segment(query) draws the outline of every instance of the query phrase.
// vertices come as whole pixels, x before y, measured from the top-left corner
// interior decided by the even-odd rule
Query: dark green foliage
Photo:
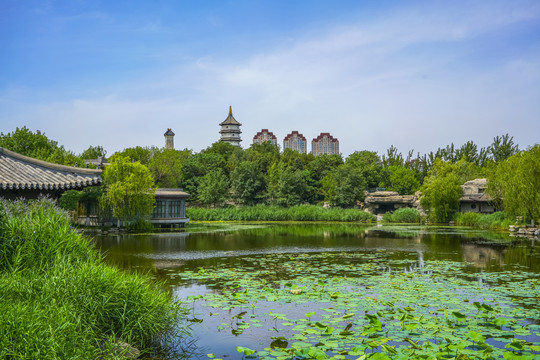
[[[383,171],[382,162],[380,158],[376,152],[364,151],[357,151],[347,157],[346,161],[345,161],[347,165],[351,166],[359,171],[366,182],[366,186],[370,188],[378,187],[380,182],[383,180]]]
[[[402,195],[413,194],[420,188],[420,184],[415,175],[416,175],[415,171],[411,169],[407,168],[403,166],[391,166],[387,168],[387,169],[390,174],[388,178],[388,182],[384,186],[389,190],[395,191]]]
[[[213,170],[220,169],[225,173],[226,163],[225,159],[220,154],[201,152],[188,157],[185,162],[182,169],[184,189],[191,195],[190,199],[193,201],[199,200],[198,193],[198,188],[203,177],[209,172]]]
[[[59,206],[63,209],[65,210],[76,211],[78,207],[79,202],[83,195],[82,191],[73,190],[70,190],[63,192],[59,199]]]
[[[165,293],[142,276],[124,273],[103,263],[101,257],[93,248],[91,241],[70,228],[68,217],[47,199],[33,202],[0,203],[0,359],[74,359],[115,358],[110,348],[103,353],[99,348],[99,341],[117,338],[141,349],[174,326],[182,312],[178,303],[172,301],[169,294]]]
[[[334,205],[342,207],[352,207],[357,205],[358,201],[362,201],[364,198],[364,192],[366,189],[367,185],[366,181],[358,169],[351,165],[347,164],[340,166],[333,172],[334,190],[334,195],[330,198],[330,202]]]
[[[127,225],[127,229],[129,232],[140,233],[146,233],[154,231],[154,227],[152,223],[145,219],[140,218],[135,221]]]
[[[261,171],[259,163],[248,161],[242,161],[231,174],[231,186],[234,200],[241,204],[248,205],[253,205],[265,199],[266,195],[266,187],[264,173]]]
[[[221,169],[217,168],[208,172],[208,173],[201,178],[198,190],[198,198],[201,203],[205,205],[214,205],[212,206],[221,205],[228,197],[229,181],[227,177]]]
[[[374,220],[374,216],[364,211],[353,209],[332,208],[327,209],[320,206],[308,205],[301,205],[289,207],[285,207],[260,205],[249,207],[232,207],[217,209],[209,209],[189,207],[187,210],[187,215],[191,220],[208,221],[345,221],[368,222]]]
[[[383,221],[387,222],[398,223],[420,223],[421,219],[420,213],[417,209],[413,208],[400,208],[393,212],[385,213],[383,217]]]
[[[308,184],[307,180],[310,173],[306,170],[298,169],[297,167],[301,162],[299,157],[295,159],[300,160],[293,165],[288,166],[284,163],[272,167],[269,172],[269,181],[268,190],[270,203],[282,206],[294,206],[302,203],[307,196],[308,192]]]

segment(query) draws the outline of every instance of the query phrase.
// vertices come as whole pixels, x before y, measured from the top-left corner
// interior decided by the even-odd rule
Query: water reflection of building
[[[492,264],[500,266],[504,265],[505,261],[505,249],[484,246],[480,246],[475,244],[462,244],[461,246],[463,258],[464,263],[465,262],[474,264],[475,267],[484,269],[485,268]]]

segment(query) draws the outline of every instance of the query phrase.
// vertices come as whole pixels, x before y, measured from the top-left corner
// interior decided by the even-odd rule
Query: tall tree
[[[377,154],[376,152],[366,151],[357,151],[346,157],[345,163],[350,166],[357,169],[365,180],[368,188],[378,187],[383,178],[383,170],[381,158]],[[392,146],[388,151],[392,158],[390,161],[387,157],[387,163],[402,163],[402,159],[400,160],[395,158],[397,149]]]
[[[222,169],[218,168],[210,171],[201,178],[198,191],[198,199],[202,204],[215,206],[220,205],[229,197],[228,191],[229,187],[229,181]]]
[[[505,160],[519,152],[519,146],[513,142],[513,138],[508,133],[501,136],[497,136],[493,139],[493,143],[491,145],[488,149],[490,155],[493,161],[497,163]]]
[[[185,162],[191,155],[191,150],[160,149],[155,151],[153,156],[149,162],[148,167],[154,177],[157,186],[164,188],[176,188],[181,187],[182,181],[182,169]]]
[[[416,173],[414,170],[407,168],[403,166],[392,166],[388,168],[390,172],[389,179],[387,184],[385,184],[388,189],[398,192],[401,195],[414,194],[414,192],[418,190],[420,186],[420,184],[416,177]]]
[[[343,207],[352,207],[357,205],[358,201],[362,201],[364,198],[364,193],[367,183],[359,170],[353,166],[348,164],[340,165],[331,175],[331,178],[326,178],[325,185],[329,194],[334,194],[330,196],[330,201],[332,205]],[[326,183],[331,180],[333,180],[333,184]]]
[[[57,141],[51,140],[43,133],[38,130],[35,133],[25,127],[17,128],[14,132],[5,134],[0,132],[0,146],[23,155],[42,160],[59,164],[84,167],[84,161],[63,147],[58,145]]]
[[[290,166],[289,167],[284,163],[280,163],[278,164],[274,164],[269,171],[269,184],[268,186],[269,200],[277,205],[288,206],[298,205],[306,201],[308,193],[308,183],[307,179],[309,175],[308,170],[297,170]]]
[[[261,167],[260,163],[249,161],[242,161],[231,174],[231,186],[233,194],[235,200],[242,204],[249,205],[253,205],[265,199],[266,195],[266,189],[265,178],[260,168]]]
[[[103,184],[106,188],[106,192],[102,196],[101,200],[103,205],[111,208],[113,216],[123,221],[131,222],[140,218],[148,217],[152,212],[155,200],[154,196],[155,190],[154,180],[148,168],[139,162],[132,162],[129,157],[115,155],[110,158],[110,165],[106,167],[103,173]]]

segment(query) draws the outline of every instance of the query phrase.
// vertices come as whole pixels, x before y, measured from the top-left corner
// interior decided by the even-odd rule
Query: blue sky
[[[410,148],[422,154],[453,143],[458,147],[470,139],[480,146],[489,146],[494,136],[510,133],[522,148],[540,142],[540,2],[535,0],[435,1],[281,1],[277,0],[205,1],[64,1],[0,0],[0,132],[6,133],[23,126],[40,131],[77,153],[92,145],[103,145],[109,154],[129,146],[164,146],[163,133],[170,127],[176,133],[175,148],[199,151],[219,139],[219,123],[227,116],[229,104],[242,127],[243,147],[248,147],[255,133],[265,127],[274,132],[280,142],[291,130],[298,130],[310,140],[322,132],[329,132],[340,140],[340,149],[345,157],[356,150],[371,150],[382,154],[392,144],[405,154]]]

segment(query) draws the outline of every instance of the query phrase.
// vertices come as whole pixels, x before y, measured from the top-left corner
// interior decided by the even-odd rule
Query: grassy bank
[[[383,222],[400,223],[420,223],[421,219],[421,216],[418,210],[414,208],[400,208],[393,212],[388,212],[383,215]]]
[[[70,226],[68,217],[47,199],[28,203],[18,203],[0,202],[0,359],[92,359],[97,358],[110,359],[119,358],[118,342],[122,341],[143,350],[174,327],[183,311],[178,303],[143,276],[125,273],[115,268],[104,264],[101,257],[88,239],[75,232]]]
[[[189,207],[187,210],[187,215],[191,220],[200,221],[331,221],[354,222],[369,222],[374,220],[374,216],[361,210],[355,209],[332,208],[328,209],[320,206],[310,205],[301,205],[290,207],[285,207],[261,205],[256,206],[244,207],[210,208],[197,208]]]
[[[456,225],[476,227],[486,229],[503,229],[508,230],[509,225],[514,224],[515,220],[507,218],[504,212],[496,212],[492,214],[484,214],[469,212],[463,213],[456,213],[454,220]]]

